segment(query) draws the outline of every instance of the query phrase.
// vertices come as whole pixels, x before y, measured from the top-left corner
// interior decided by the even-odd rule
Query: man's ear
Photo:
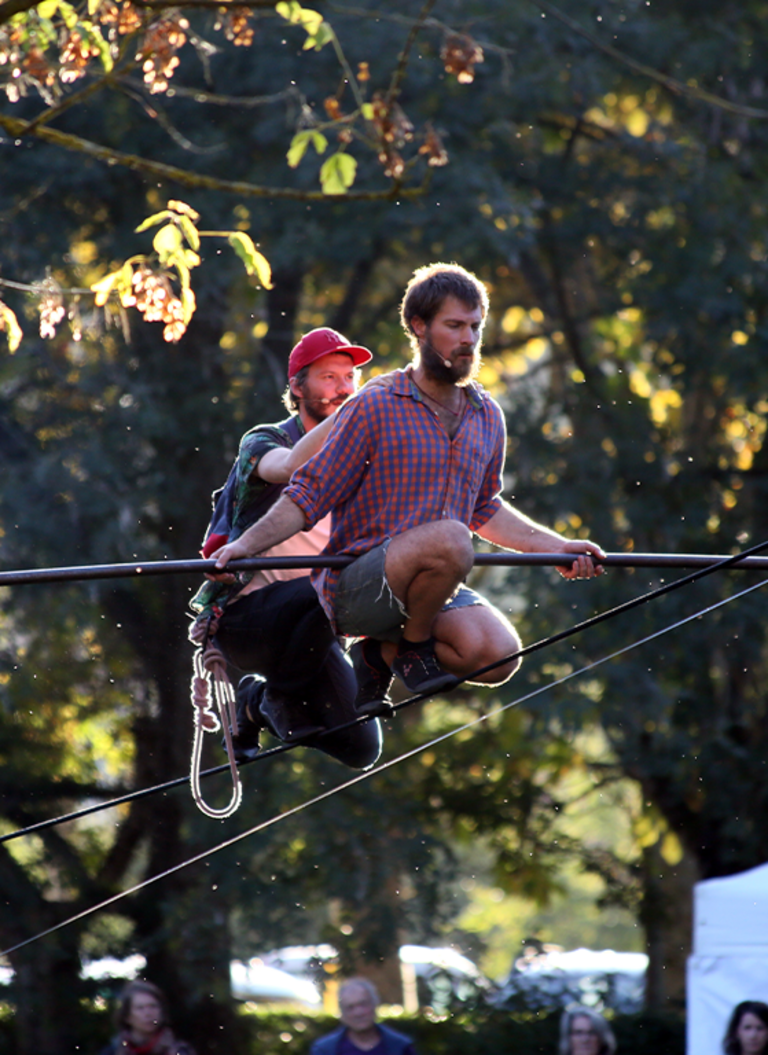
[[[412,330],[418,338],[422,338],[426,331],[426,322],[418,316],[413,316],[410,322],[411,328]]]
[[[291,394],[299,401],[303,395],[301,387],[297,382],[295,377],[289,379],[289,386]]]

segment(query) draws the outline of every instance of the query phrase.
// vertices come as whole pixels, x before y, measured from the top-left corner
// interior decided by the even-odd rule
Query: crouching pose
[[[385,385],[367,388],[339,409],[322,450],[295,471],[281,498],[264,518],[213,554],[221,570],[231,560],[256,555],[314,525],[332,511],[332,532],[325,553],[350,555],[356,559],[344,570],[326,569],[313,572],[312,581],[335,632],[360,639],[351,650],[358,682],[357,713],[385,713],[394,674],[413,693],[439,692],[484,666],[500,664],[476,679],[485,684],[499,684],[513,675],[520,661],[510,657],[521,647],[518,635],[504,615],[463,583],[474,561],[473,532],[506,550],[574,553],[573,563],[558,569],[566,579],[589,578],[601,572],[602,548],[588,540],[571,541],[527,517],[501,498],[506,438],[502,409],[476,381],[482,330],[488,306],[486,287],[473,275],[457,265],[438,264],[417,270],[408,286],[401,307],[401,321],[414,349],[412,365],[389,374]]]
[[[211,576],[190,603],[198,618],[190,636],[199,643],[200,633],[211,632],[214,641],[229,662],[245,673],[236,691],[238,734],[233,740],[237,761],[251,760],[259,751],[261,730],[265,728],[285,742],[300,739],[354,768],[367,768],[375,762],[381,751],[381,732],[378,722],[325,733],[355,718],[356,681],[350,661],[343,652],[309,578],[309,570],[274,570]],[[245,434],[228,481],[215,506],[222,524],[214,518],[202,550],[206,557],[260,520],[279,498],[293,471],[321,447],[335,412],[357,389],[360,365],[373,358],[367,349],[355,346],[333,330],[323,328],[309,332],[295,346],[289,359],[286,405],[294,413],[282,423],[257,426]],[[328,542],[331,518],[328,514],[306,531],[303,524],[266,554],[270,556],[308,556],[320,554]]]

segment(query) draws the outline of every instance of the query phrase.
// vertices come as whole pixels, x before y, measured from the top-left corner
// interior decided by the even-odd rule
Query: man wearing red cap
[[[375,761],[381,747],[380,730],[360,727],[321,736],[316,735],[354,718],[355,678],[309,580],[309,569],[272,569],[216,577],[204,585],[190,604],[201,622],[213,618],[216,644],[233,665],[250,673],[240,680],[236,694],[239,732],[234,745],[238,761],[253,758],[259,749],[259,731],[265,726],[283,741],[302,739],[352,766],[363,769]],[[322,328],[309,331],[290,352],[285,403],[293,415],[281,423],[257,426],[244,435],[226,489],[232,496],[221,531],[214,521],[201,550],[206,558],[223,544],[236,539],[275,504],[294,470],[321,448],[337,409],[357,391],[359,367],[373,358],[368,349],[353,345],[333,329]],[[329,542],[330,513],[308,530],[300,532],[270,549],[266,555],[275,557],[318,555]]]
[[[503,548],[525,552],[564,552],[574,554],[573,563],[558,569],[565,579],[588,578],[601,573],[602,548],[588,540],[569,540],[516,510],[501,498],[506,440],[503,410],[475,380],[480,366],[480,344],[489,302],[481,280],[456,264],[435,264],[415,271],[402,301],[401,320],[414,352],[413,365],[389,375],[389,384],[367,390],[340,411],[324,448],[298,471],[268,516],[215,554],[220,569],[230,560],[254,555],[333,511],[333,531],[327,552],[356,558],[347,568],[318,570],[312,577],[326,613],[339,633],[366,639],[353,647],[359,711],[379,714],[395,673],[413,693],[432,693],[454,686],[458,677],[498,685],[518,668],[519,637],[505,615],[463,584],[474,562],[473,532]]]

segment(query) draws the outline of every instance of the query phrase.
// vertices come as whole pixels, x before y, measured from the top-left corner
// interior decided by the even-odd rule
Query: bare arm
[[[596,544],[588,540],[571,540],[537,523],[505,502],[501,507],[477,532],[481,537],[503,548],[523,552],[579,553],[579,558],[570,566],[558,567],[558,571],[567,579],[588,578],[601,574],[604,569],[591,558],[605,558],[605,552]]]
[[[216,561],[216,569],[223,569],[229,561],[251,557],[283,541],[305,528],[306,522],[303,512],[291,499],[283,495],[264,517],[254,523],[237,539],[223,546],[212,554]]]
[[[255,471],[257,476],[270,483],[285,483],[289,481],[294,471],[316,454],[321,448],[336,419],[336,410],[330,416],[307,432],[292,448],[275,448],[267,452],[260,461]],[[362,388],[381,387],[386,388],[391,387],[392,375],[386,374],[370,379]]]
[[[288,483],[294,471],[316,454],[322,446],[336,418],[335,412],[306,433],[292,448],[273,448],[262,457],[255,470],[257,476],[270,483]]]

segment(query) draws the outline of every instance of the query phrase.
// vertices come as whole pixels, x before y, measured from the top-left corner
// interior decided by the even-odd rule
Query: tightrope
[[[0,571],[0,586],[131,577],[142,577],[186,573],[204,574],[217,572],[215,560],[200,559],[185,560],[137,561],[110,564]],[[609,553],[598,563],[606,567],[647,568],[708,568],[730,560],[738,570],[768,571],[768,557],[759,558],[746,556],[753,551],[748,550],[741,554],[727,555],[645,553]],[[282,569],[344,568],[357,558],[350,556],[297,556],[293,557],[258,557],[229,562],[226,571]],[[576,553],[475,553],[474,566],[568,566],[578,557]]]
[[[456,679],[456,683],[445,691],[449,691],[466,681],[472,681],[477,677],[511,661],[523,657],[591,627],[700,579],[716,571],[741,566],[760,559],[750,555],[768,547],[768,539],[738,554],[717,558],[705,557],[707,564],[699,570],[597,615],[555,634],[531,644],[495,662],[468,674],[464,679]],[[131,792],[116,798],[59,817],[38,822],[19,830],[0,836],[1,843],[98,812],[163,791],[187,784],[189,779],[186,775],[149,788]],[[238,767],[264,761],[305,745],[301,739],[288,744],[282,744],[259,754],[256,758],[240,763]],[[373,719],[377,715],[369,715],[358,718],[316,735],[320,737],[331,732],[336,733]],[[428,699],[432,695],[423,693],[409,698],[390,708],[385,713],[391,714],[415,703]],[[206,778],[228,770],[230,764],[226,763],[201,772],[199,778]],[[559,561],[566,556],[572,559],[573,555],[537,555]],[[517,556],[521,555],[491,554],[477,556]],[[304,562],[306,558],[293,558]],[[194,563],[212,563],[199,561]]]
[[[151,885],[238,843],[327,799],[332,796],[446,741],[459,733],[472,728],[494,716],[530,700],[577,677],[627,653],[740,598],[768,584],[768,580],[763,580],[732,596],[719,601],[591,663],[496,709],[451,730],[393,759],[356,776],[257,825],[155,875],[19,943],[0,952],[0,956],[6,956],[146,888]]]

